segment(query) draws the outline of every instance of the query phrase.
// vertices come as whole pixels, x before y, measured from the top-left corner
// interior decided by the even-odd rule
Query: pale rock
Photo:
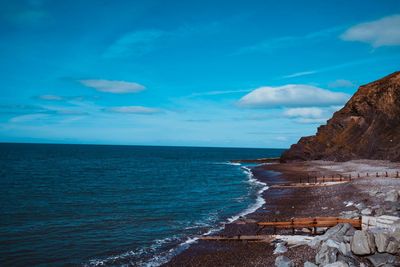
[[[386,193],[385,201],[394,202],[398,201],[399,195],[399,193],[395,190],[390,190],[390,191]]]
[[[349,243],[346,243],[342,242],[339,244],[339,248],[338,248],[341,253],[346,256],[351,256],[352,252],[351,254],[351,248]]]
[[[317,265],[311,262],[308,261],[304,263],[304,267],[319,267]]]
[[[325,265],[323,266],[325,267],[349,267],[349,266],[346,262],[342,261],[338,261],[333,263]]]
[[[373,234],[367,231],[356,231],[351,241],[351,249],[354,254],[359,255],[369,255],[375,253],[375,250],[376,252],[374,238]]]
[[[324,243],[319,249],[315,257],[315,262],[318,264],[323,266],[327,264],[332,263],[337,261],[337,257],[339,253],[338,249],[337,248],[333,248],[328,246]]]
[[[288,257],[284,256],[280,255],[282,256],[278,256],[275,261],[275,266],[278,267],[293,267],[295,266],[292,260],[291,261]]]
[[[362,210],[361,213],[363,215],[371,215],[372,213],[372,209],[370,208],[366,208]]]

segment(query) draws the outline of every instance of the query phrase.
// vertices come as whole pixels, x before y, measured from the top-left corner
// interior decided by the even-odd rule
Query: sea
[[[187,248],[197,240],[199,236],[210,234],[223,228],[224,224],[254,211],[265,202],[260,196],[269,186],[253,178],[250,165],[228,162],[234,159],[249,159],[280,156],[283,150],[276,149],[222,148],[190,147],[89,145],[41,144],[20,144],[2,143],[0,149],[0,266],[159,266]]]

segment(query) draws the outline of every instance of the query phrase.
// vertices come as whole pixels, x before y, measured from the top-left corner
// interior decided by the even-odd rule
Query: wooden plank
[[[356,227],[361,227],[361,219],[348,219],[336,217],[316,217],[314,218],[296,218],[290,221],[263,222],[256,223],[260,226],[265,227],[288,228],[293,228],[314,227],[331,227],[336,225],[340,223],[348,223]]]

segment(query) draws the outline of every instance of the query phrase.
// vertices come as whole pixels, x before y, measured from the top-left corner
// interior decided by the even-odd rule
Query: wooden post
[[[340,181],[342,181],[342,175],[340,175]]]
[[[399,172],[397,170],[396,174],[396,178],[399,178]]]
[[[300,185],[302,182],[302,177],[300,177]]]
[[[379,177],[379,175],[377,171],[376,173],[376,177]]]
[[[325,176],[323,176],[323,183],[325,183]]]
[[[315,176],[315,185],[317,182],[317,176]]]
[[[350,173],[349,175],[349,181],[353,180],[352,179],[352,177]]]
[[[360,178],[360,174],[358,173],[357,177]]]
[[[332,175],[332,177],[331,181],[333,182],[334,178],[334,175]]]
[[[294,235],[295,234],[294,221],[292,217],[291,221],[292,229],[292,234]]]
[[[307,181],[309,184],[310,182],[310,176],[308,174]]]
[[[385,175],[385,177],[388,177],[388,172],[386,170]]]
[[[274,226],[274,232],[275,236],[276,234],[277,229],[276,226]],[[277,222],[277,219],[275,217],[275,222]]]
[[[369,177],[369,173],[367,173],[367,177]]]

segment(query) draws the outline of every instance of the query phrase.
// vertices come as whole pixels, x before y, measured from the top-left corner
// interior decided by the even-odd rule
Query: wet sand
[[[247,215],[246,218],[226,225],[224,229],[217,235],[254,235],[259,228],[253,223],[243,223],[243,221],[270,221],[276,219],[281,220],[290,219],[294,217],[335,216],[340,216],[340,212],[354,209],[354,207],[346,207],[344,201],[363,202],[373,205],[377,200],[370,198],[367,191],[377,187],[386,187],[389,180],[393,182],[397,188],[400,184],[400,179],[380,178],[362,178],[353,180],[347,183],[324,187],[284,188],[270,188],[262,194],[266,202],[262,207],[253,213]],[[163,266],[273,266],[277,255],[273,255],[274,245],[267,243],[260,242],[230,241],[205,241],[201,240],[175,257]],[[309,174],[322,175],[342,174],[347,171],[361,171],[352,165],[352,169],[341,168],[341,163],[308,162],[306,163],[274,164],[257,166],[251,170],[257,179],[270,185],[298,182],[301,176],[304,180]],[[307,246],[300,246],[295,248],[291,248],[284,255],[293,260],[296,266],[302,266],[305,261],[309,260],[314,261],[315,251]],[[264,229],[261,234],[272,234],[272,229]],[[285,230],[279,230],[278,233],[284,234]],[[384,166],[374,163],[377,168]],[[399,168],[396,164],[393,168]]]

